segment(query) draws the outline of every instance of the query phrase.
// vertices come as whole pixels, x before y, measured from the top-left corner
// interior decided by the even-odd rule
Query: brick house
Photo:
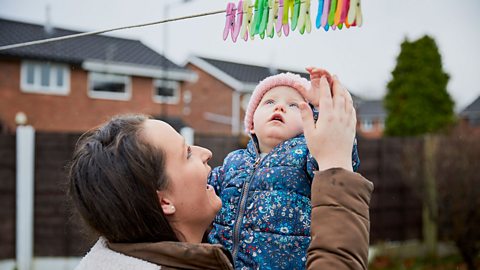
[[[383,104],[383,100],[358,100],[356,105],[357,121],[357,134],[362,137],[370,139],[374,139],[382,137],[384,129],[384,124],[387,114],[384,108]]]
[[[480,135],[480,96],[467,106],[459,113],[460,123],[463,126],[472,129],[475,133]]]
[[[181,118],[183,109],[182,93],[185,82],[194,82],[197,76],[192,72],[175,64],[137,40],[133,40],[100,35],[95,35],[13,49],[0,51],[0,130],[14,132],[16,124],[15,117],[26,116],[27,123],[39,131],[72,132],[82,132],[106,120],[113,115],[121,113],[141,113]],[[0,46],[79,33],[74,31],[3,19],[0,19]]]

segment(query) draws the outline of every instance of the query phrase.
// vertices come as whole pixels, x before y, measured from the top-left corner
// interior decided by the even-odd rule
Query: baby
[[[222,208],[215,218],[212,231],[208,235],[209,242],[221,244],[232,253],[236,269],[306,269],[306,253],[310,240],[310,221],[311,207],[310,203],[311,183],[318,165],[309,152],[303,133],[303,128],[299,104],[306,101],[314,101],[310,82],[296,74],[283,73],[268,77],[259,83],[253,92],[246,111],[245,120],[245,129],[252,136],[246,148],[234,151],[225,158],[223,165],[212,170],[209,181],[222,199]],[[312,82],[316,79],[316,87],[321,76],[331,80],[329,72],[318,69],[308,69]],[[358,168],[359,160],[355,143],[352,153],[352,164],[355,172]]]

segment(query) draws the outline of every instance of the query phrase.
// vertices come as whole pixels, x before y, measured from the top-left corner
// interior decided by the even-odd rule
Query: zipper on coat
[[[232,256],[235,262],[239,247],[240,230],[240,226],[243,220],[243,216],[245,211],[246,203],[249,187],[253,178],[258,164],[260,163],[261,159],[259,155],[258,155],[256,160],[255,161],[253,171],[251,175],[248,180],[244,183],[241,194],[240,199],[239,211],[235,222],[232,234],[233,234],[233,243]]]

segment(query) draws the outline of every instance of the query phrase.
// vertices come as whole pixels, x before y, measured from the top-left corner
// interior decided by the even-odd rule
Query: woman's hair
[[[111,242],[124,243],[169,241],[179,241],[163,212],[156,191],[167,189],[168,179],[165,168],[165,155],[163,151],[151,145],[143,140],[141,135],[143,124],[149,117],[142,115],[124,115],[113,118],[105,124],[82,135],[77,143],[69,170],[69,194],[74,205],[85,222],[95,231]]]

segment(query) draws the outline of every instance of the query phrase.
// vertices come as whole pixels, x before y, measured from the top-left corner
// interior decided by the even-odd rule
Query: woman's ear
[[[175,212],[176,211],[175,206],[174,206],[172,201],[165,197],[165,193],[157,190],[157,196],[163,211],[165,215],[173,215]]]

